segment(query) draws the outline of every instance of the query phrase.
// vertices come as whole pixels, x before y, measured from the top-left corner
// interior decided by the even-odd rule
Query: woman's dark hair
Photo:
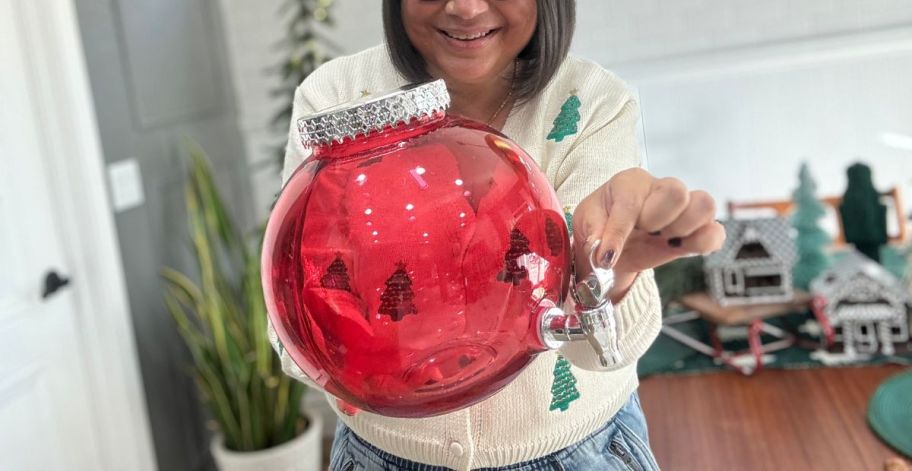
[[[576,0],[537,0],[537,22],[536,29],[529,43],[518,55],[519,61],[515,79],[514,94],[518,103],[524,103],[532,99],[546,87],[566,57],[574,34],[575,20]],[[401,0],[383,0],[383,18],[386,41],[392,61],[397,70],[408,80],[414,82],[423,82],[432,78],[427,71],[425,61],[409,40],[403,24]]]

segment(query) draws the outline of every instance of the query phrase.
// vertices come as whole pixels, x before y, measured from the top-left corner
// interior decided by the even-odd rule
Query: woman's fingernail
[[[676,237],[668,240],[668,245],[671,247],[675,248],[679,248],[681,247],[683,242],[681,237]]]
[[[655,231],[653,232],[649,232],[648,235],[653,236],[657,236],[661,235],[661,231]]]
[[[604,255],[601,262],[602,268],[610,268],[614,265],[614,261],[616,254],[616,250],[608,250]]]

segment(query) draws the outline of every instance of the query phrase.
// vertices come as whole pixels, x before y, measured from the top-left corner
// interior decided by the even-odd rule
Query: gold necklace
[[[508,102],[512,96],[513,92],[512,86],[506,97],[499,107],[489,119],[487,122],[487,126],[491,126],[500,113],[505,107]]]
[[[498,108],[494,113],[488,120],[486,124],[489,126],[492,126],[492,124],[505,107],[510,100],[513,94],[515,85],[516,71],[517,67],[514,62],[514,66],[513,73],[511,79],[510,88],[505,98]]]

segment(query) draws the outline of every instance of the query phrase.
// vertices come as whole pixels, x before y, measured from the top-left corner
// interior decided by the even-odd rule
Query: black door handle
[[[42,295],[42,299],[46,299],[48,298],[61,289],[69,285],[70,279],[64,276],[59,275],[56,271],[52,270],[45,275],[44,284],[44,289]]]

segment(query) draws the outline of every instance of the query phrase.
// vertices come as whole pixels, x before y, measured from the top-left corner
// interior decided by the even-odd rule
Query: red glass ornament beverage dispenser
[[[489,397],[510,382],[538,353],[567,341],[585,338],[598,348],[617,340],[597,338],[614,319],[610,316],[583,318],[576,314],[566,316],[560,309],[570,283],[570,240],[560,205],[547,179],[527,154],[504,135],[480,123],[446,115],[449,97],[442,81],[403,88],[378,97],[344,105],[298,121],[302,141],[313,153],[301,164],[280,193],[269,220],[263,247],[263,282],[273,340],[292,373],[305,376],[346,403],[363,410],[394,417],[427,417],[463,408]],[[597,292],[605,287],[589,282],[598,303],[604,305]]]

